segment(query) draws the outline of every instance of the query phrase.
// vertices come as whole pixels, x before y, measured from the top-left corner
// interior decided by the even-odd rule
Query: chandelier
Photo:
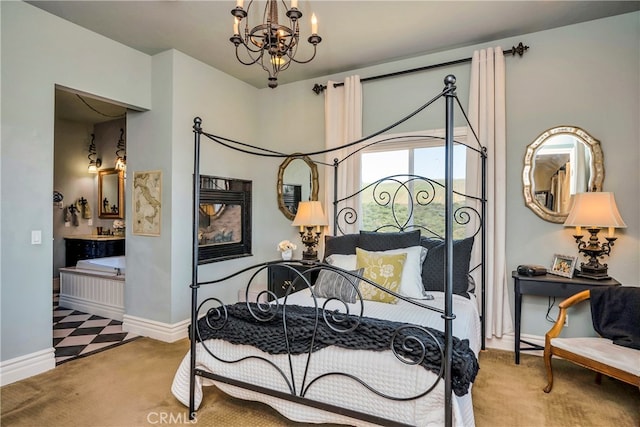
[[[287,69],[293,61],[302,64],[312,61],[316,54],[316,48],[322,39],[317,33],[317,20],[314,13],[311,18],[311,36],[306,40],[313,45],[313,55],[308,60],[300,60],[295,58],[299,44],[300,31],[299,26],[299,21],[303,13],[297,8],[298,0],[292,0],[290,9],[283,0],[267,0],[262,17],[262,22],[252,28],[247,17],[255,0],[250,0],[247,8],[243,10],[243,0],[237,0],[237,6],[230,12],[234,17],[234,33],[230,40],[236,46],[236,57],[244,65],[259,64],[269,75],[268,87],[273,88],[278,86],[277,77],[280,72]],[[283,21],[288,20],[288,26],[279,24],[278,2],[286,11]],[[241,56],[240,51],[245,51],[249,59],[245,61]],[[243,18],[245,20],[241,35],[240,29]]]

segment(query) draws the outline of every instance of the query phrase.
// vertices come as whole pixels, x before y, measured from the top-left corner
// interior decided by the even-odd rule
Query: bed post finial
[[[194,125],[193,127],[194,131],[198,132],[202,131],[201,130],[202,119],[199,117],[195,117],[194,120]]]
[[[454,75],[453,75],[450,74],[445,77],[444,82],[446,86],[451,87],[449,86],[454,86],[456,82],[456,79]]]

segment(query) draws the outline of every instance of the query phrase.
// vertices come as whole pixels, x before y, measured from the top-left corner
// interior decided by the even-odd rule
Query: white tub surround
[[[60,294],[59,305],[65,307],[104,317],[122,321],[124,314],[124,290],[125,278],[123,274],[125,270],[124,257],[110,257],[98,259],[83,260],[75,267],[60,268]]]

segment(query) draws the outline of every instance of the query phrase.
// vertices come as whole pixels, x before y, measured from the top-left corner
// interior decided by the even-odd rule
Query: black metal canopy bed
[[[388,141],[379,136],[441,99],[445,100],[445,180],[413,175],[396,175],[372,182],[348,197],[333,197],[333,236],[326,237],[323,261],[300,260],[263,262],[211,281],[198,282],[198,215],[194,214],[191,345],[174,378],[172,392],[194,415],[203,398],[202,386],[213,384],[232,396],[267,403],[289,419],[302,422],[321,423],[400,425],[474,425],[471,386],[478,370],[477,354],[484,345],[483,304],[475,292],[484,292],[484,236],[485,186],[481,184],[481,195],[464,194],[453,188],[454,104],[457,100],[454,76],[446,76],[444,89],[426,104],[393,125],[350,145]],[[344,234],[342,224],[357,223],[358,212],[348,201],[361,196],[368,190],[381,209],[389,209],[394,220],[369,230]],[[200,118],[195,118],[194,212],[199,211],[199,149],[201,135],[219,144],[251,154],[278,157],[288,157],[203,132]],[[264,290],[264,272],[274,266],[291,270],[295,277],[283,298]],[[227,304],[215,297],[217,287],[242,277],[246,302]],[[421,221],[433,217],[420,213],[438,204],[444,233],[435,231],[439,227]],[[475,141],[465,146],[481,160],[482,184],[485,180],[486,150]],[[482,248],[480,262],[470,262],[472,247]],[[454,227],[463,230],[463,237],[454,238]],[[326,150],[298,155],[314,156],[332,151]],[[334,178],[342,161],[333,162]],[[478,291],[472,286],[471,271],[476,279]],[[200,298],[198,290],[209,295]]]

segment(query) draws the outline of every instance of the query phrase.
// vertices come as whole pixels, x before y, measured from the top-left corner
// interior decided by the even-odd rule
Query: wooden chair
[[[566,299],[559,304],[559,314],[554,326],[546,333],[545,340],[544,357],[548,379],[548,383],[544,389],[546,393],[550,392],[553,385],[552,356],[557,356],[594,371],[598,373],[598,382],[601,374],[617,379],[636,386],[640,389],[640,350],[625,347],[614,344],[609,339],[597,337],[559,338],[565,322],[567,308],[589,299],[591,291],[587,290],[576,294]]]

